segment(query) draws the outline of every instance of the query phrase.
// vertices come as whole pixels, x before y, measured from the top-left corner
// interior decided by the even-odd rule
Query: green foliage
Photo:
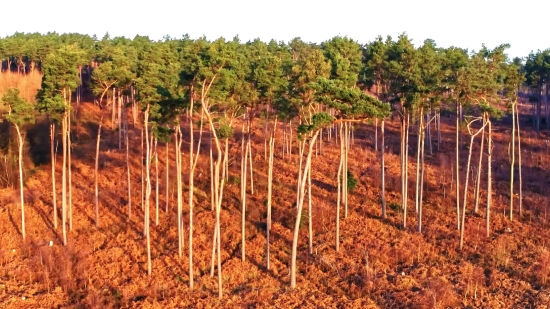
[[[7,92],[2,96],[1,101],[4,106],[8,107],[8,114],[4,116],[6,120],[10,121],[12,123],[17,127],[21,127],[28,124],[34,124],[35,120],[35,111],[33,105],[23,99],[19,95],[19,90],[14,88],[9,88]]]
[[[227,181],[231,184],[235,185],[239,185],[240,183],[240,177],[232,175],[230,176],[229,177],[229,181]]]
[[[309,124],[302,124],[298,126],[297,131],[300,136],[316,131],[331,124],[334,120],[334,117],[330,116],[328,113],[324,112],[320,112],[313,115]]]
[[[358,183],[358,181],[350,170],[348,168],[347,173],[347,188],[349,192],[353,192],[356,187]]]
[[[226,139],[232,137],[234,132],[234,128],[228,124],[226,123],[220,123],[217,129],[216,128],[216,133],[219,139]]]

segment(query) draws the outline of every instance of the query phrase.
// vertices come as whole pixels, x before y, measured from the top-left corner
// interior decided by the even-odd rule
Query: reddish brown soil
[[[46,164],[35,167],[25,184],[27,241],[21,239],[18,191],[3,189],[0,194],[0,307],[5,308],[433,308],[549,308],[550,260],[546,188],[550,174],[547,144],[536,139],[526,124],[523,134],[524,215],[510,222],[507,218],[509,168],[507,154],[509,136],[507,119],[496,124],[494,169],[495,189],[490,238],[485,237],[485,191],[482,192],[482,206],[478,214],[472,214],[474,194],[470,194],[466,224],[465,248],[459,252],[454,190],[451,186],[451,165],[454,160],[454,118],[444,118],[442,149],[428,156],[422,234],[417,233],[414,203],[416,141],[412,133],[410,144],[410,182],[408,226],[403,230],[400,205],[399,130],[397,119],[388,123],[386,145],[388,220],[380,219],[379,160],[373,149],[374,126],[362,125],[357,132],[350,156],[350,168],[360,182],[357,190],[350,194],[349,216],[341,222],[341,252],[334,251],[337,151],[334,140],[323,142],[323,152],[313,162],[313,187],[314,254],[307,254],[307,221],[302,223],[298,259],[298,288],[291,291],[289,271],[297,168],[297,155],[282,160],[279,135],[275,158],[274,207],[271,248],[271,270],[265,269],[265,205],[267,164],[264,159],[262,127],[258,124],[253,136],[255,194],[248,194],[246,262],[241,262],[239,186],[233,180],[227,184],[221,218],[224,299],[217,298],[217,278],[209,275],[215,213],[210,211],[207,147],[203,148],[196,179],[196,196],[194,254],[196,282],[194,291],[188,288],[187,245],[183,257],[178,256],[173,149],[170,153],[170,210],[165,214],[165,148],[160,146],[160,218],[158,227],[154,223],[154,190],[151,199],[153,275],[147,276],[146,254],[140,194],[139,130],[131,131],[132,217],[128,219],[125,173],[125,151],[118,151],[118,133],[105,129],[100,153],[100,227],[94,227],[93,200],[93,170],[98,110],[94,105],[83,104],[73,160],[73,230],[68,233],[68,246],[61,245],[61,228],[54,229],[51,196],[50,166]],[[239,176],[240,142],[232,139],[230,176]],[[61,163],[58,159],[58,202],[60,198]],[[477,162],[477,147],[474,152],[473,165]],[[188,214],[185,208],[185,225],[187,229]]]

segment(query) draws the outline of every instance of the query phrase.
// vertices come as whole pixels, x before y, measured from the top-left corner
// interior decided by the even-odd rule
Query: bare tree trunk
[[[419,208],[419,199],[420,179],[420,174],[421,149],[422,131],[424,116],[423,118],[422,110],[421,113],[419,117],[419,124],[417,138],[417,156],[416,177],[416,184],[415,205],[415,209],[418,214]]]
[[[432,143],[431,128],[431,123],[428,123],[427,127],[426,127],[428,142],[428,146],[430,154],[431,156],[433,153]],[[431,120],[428,119],[431,119],[431,111],[429,111],[426,115],[426,120],[427,122]]]
[[[418,208],[417,215],[418,216],[417,223],[417,229],[419,233],[422,233],[422,207],[423,191],[424,169],[424,159],[425,133],[426,127],[423,123],[424,118],[423,113],[423,107],[421,107],[420,113],[419,136],[420,146],[418,150],[418,158],[420,158],[419,166],[417,167],[417,186],[416,199],[418,204]],[[420,176],[418,173],[420,169]],[[426,124],[429,125],[429,123]]]
[[[304,171],[302,176],[300,189],[302,190],[299,193],[300,197],[299,202],[297,206],[297,214],[294,229],[293,239],[291,263],[291,287],[293,290],[296,286],[296,261],[298,240],[300,223],[303,204],[305,193],[305,183],[307,179],[307,175],[310,171],[312,154],[313,154],[313,147],[318,135],[318,131],[314,133],[309,142],[309,150],[305,165]]]
[[[70,118],[71,113],[69,111],[68,115],[68,119],[67,142],[68,146],[67,150],[68,168],[68,208],[69,216],[68,214],[69,226],[69,231],[72,231],[72,176],[71,155],[72,151],[71,132],[71,116]]]
[[[150,218],[150,198],[151,192],[150,169],[150,147],[151,147],[149,139],[148,123],[149,117],[149,104],[144,114],[145,137],[146,143],[146,183],[145,210],[145,228],[146,232],[147,252],[147,263],[148,275],[151,275],[152,271],[151,251],[150,240],[150,231],[149,226]]]
[[[178,250],[178,255],[181,259],[183,250],[182,225],[182,219],[183,197],[183,192],[182,185],[183,187],[182,174],[182,158],[181,151],[182,139],[183,141],[181,127],[179,120],[176,126],[175,138],[176,137],[175,145],[176,167],[176,175],[177,197],[177,210]],[[181,118],[181,114],[177,117]]]
[[[249,145],[247,141],[245,144],[244,122],[243,124],[242,131],[241,154],[241,183],[240,181],[241,189],[241,200],[242,204],[241,213],[241,249],[241,260],[245,262],[246,256],[245,257],[246,248],[246,225],[245,227],[246,219],[246,191],[247,177],[248,149]]]
[[[515,126],[516,128],[515,119],[516,121],[515,112],[515,104],[518,104],[516,103],[512,103],[512,121],[511,140],[510,145],[511,143],[511,150],[510,173],[510,212],[513,212],[514,190],[514,185],[515,151]],[[519,216],[520,214],[520,219],[522,214],[520,208]]]
[[[455,164],[456,168],[456,202],[457,224],[457,229],[460,229],[461,224],[460,223],[460,201],[459,197],[460,193],[460,175],[459,164],[460,166],[459,157],[459,151],[461,143],[460,126],[461,114],[460,109],[461,105],[460,105],[457,100],[456,105],[457,110],[456,127],[456,160]]]
[[[55,172],[55,153],[54,149],[55,133],[55,123],[50,120],[50,151],[51,157],[52,187],[53,209],[53,214],[54,228],[58,229],[57,228],[58,224],[57,223],[57,219],[58,215],[57,210],[57,195],[56,191]]]
[[[378,152],[378,120],[376,117],[375,122],[375,136],[374,140],[375,146],[374,144],[375,148],[375,152]]]
[[[493,147],[492,142],[492,134],[491,121],[487,112],[485,116],[487,122],[488,130],[488,144],[487,142],[488,154],[487,167],[488,171],[487,188],[487,212],[488,214],[491,207],[492,201],[492,151]],[[489,231],[489,221],[487,221],[487,231]],[[510,220],[512,216],[512,213],[510,213]],[[487,216],[487,220],[489,220],[489,216]]]
[[[67,244],[66,221],[67,213],[67,167],[66,169],[67,163],[67,123],[68,113],[69,112],[65,111],[63,116],[62,125],[62,139],[63,155],[62,178],[62,225],[63,241],[63,245],[66,246]]]
[[[520,213],[522,213],[522,202],[523,198],[522,181],[522,160],[521,145],[520,128],[520,124],[519,113],[517,104],[515,105],[516,113],[516,123],[517,127],[518,149],[518,165],[519,187],[519,205]]]
[[[121,122],[122,110],[121,93],[119,90],[118,97],[118,105],[117,103],[118,111],[118,122],[117,120],[118,126],[119,140],[118,142],[119,150],[121,150],[122,144],[122,120]]]
[[[166,142],[165,147],[165,168],[166,172],[165,185],[165,213],[168,213],[169,205],[169,169],[170,171],[169,162],[169,154],[170,142]]]
[[[144,161],[143,163],[144,158],[143,156],[144,154],[143,149],[144,143],[143,128],[140,128],[140,137],[141,141],[140,156],[141,176],[141,196],[140,194],[141,206],[143,212],[145,204],[144,202],[144,198],[145,194],[144,193],[145,189],[144,174]]]
[[[349,148],[348,137],[349,139],[348,130],[348,124],[344,122],[344,129],[343,133],[340,137],[344,144],[344,152],[343,171],[342,175],[343,179],[342,186],[343,184],[343,192],[344,212],[344,218],[347,218],[348,214],[348,190],[347,186],[348,166],[348,154]]]
[[[385,137],[384,128],[385,124],[385,120],[383,118],[381,121],[381,191],[382,213],[382,218],[386,220],[386,207],[385,186],[385,140],[384,142]]]
[[[129,152],[129,145],[128,124],[129,121],[128,116],[128,112],[125,108],[125,129],[126,135],[125,133],[126,154],[126,161],[127,177],[128,209],[128,220],[132,219],[131,218],[131,173],[130,169]]]
[[[271,219],[272,221],[271,215],[272,193],[273,172],[275,136],[276,130],[277,120],[275,117],[275,123],[273,129],[271,133],[269,144],[269,155],[268,178],[268,185],[267,208],[267,216],[266,239],[266,257],[267,263],[266,267],[269,271],[270,267],[270,239]]]
[[[337,197],[336,220],[336,226],[335,249],[337,253],[339,249],[340,236],[339,238],[340,231],[340,214],[342,190],[343,175],[344,153],[344,145],[343,140],[340,140],[340,159],[337,177],[337,181],[338,185],[337,186],[338,190]],[[342,135],[343,127],[343,123],[340,123],[339,126],[340,131],[340,135]]]
[[[479,203],[481,177],[482,163],[483,156],[484,142],[485,135],[485,131],[484,129],[481,133],[481,140],[479,160],[478,164],[477,173],[477,177],[475,185],[476,185],[475,194],[474,213],[478,213]]]
[[[437,115],[437,150],[440,151],[441,137],[441,110],[438,110]]]
[[[155,163],[155,175],[156,179],[155,186],[155,207],[156,205],[155,214],[155,225],[158,226],[159,222],[159,175],[158,170],[159,172],[158,165],[158,140],[156,136],[154,139],[154,143]]]
[[[409,157],[408,155],[409,151],[409,135],[410,129],[409,131],[410,125],[410,113],[407,113],[407,120],[405,130],[405,183],[405,198],[404,200],[405,204],[404,208],[406,209],[408,205],[408,201],[409,185],[408,187],[409,179],[408,171]]]
[[[311,188],[312,190],[311,181],[311,173],[312,172],[308,172],[308,177],[307,181],[308,189],[308,222],[309,254],[313,254],[313,241],[312,210],[312,199]],[[311,171],[311,162],[309,163],[310,165],[309,170]]]
[[[98,187],[98,175],[99,157],[99,153],[100,143],[102,124],[103,118],[103,114],[102,112],[101,117],[99,123],[96,144],[96,150],[94,175],[95,177],[95,190],[94,201],[95,209],[94,207],[95,213],[95,225],[99,227],[99,217],[98,210],[99,206]]]
[[[24,193],[23,170],[23,149],[24,141],[20,130],[18,125],[15,125],[18,137],[18,154],[19,176],[20,195],[21,213],[21,230],[23,239],[26,239],[25,215],[24,198]]]
[[[405,145],[406,125],[405,110],[402,106],[402,112],[403,112],[401,120],[400,128],[401,132],[400,137],[400,157],[401,163],[400,161],[401,183],[401,193],[403,212],[403,228],[406,228],[407,217],[406,198],[406,189],[407,191],[405,178],[407,172],[405,168],[405,159],[406,161],[405,152]]]
[[[470,134],[470,140],[468,156],[465,179],[464,190],[463,202],[461,219],[460,232],[460,238],[459,249],[462,250],[464,241],[464,231],[466,211],[467,198],[470,167],[472,154],[473,144],[475,138],[479,133],[484,131],[487,124],[484,119],[482,127],[473,134],[470,129],[470,125],[474,122],[473,121],[468,124],[468,130]],[[482,149],[479,150],[482,151]]]

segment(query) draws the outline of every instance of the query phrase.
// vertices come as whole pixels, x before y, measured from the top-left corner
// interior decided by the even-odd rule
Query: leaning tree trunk
[[[94,196],[94,204],[95,224],[97,228],[99,225],[99,217],[98,210],[99,206],[98,187],[98,177],[99,157],[100,141],[102,125],[103,118],[103,114],[102,112],[100,119],[98,129],[96,144],[95,169],[94,167],[94,183],[95,187]]]
[[[470,134],[470,140],[468,156],[466,170],[464,189],[463,202],[461,218],[460,232],[460,236],[459,249],[461,250],[463,249],[464,235],[465,222],[466,210],[467,199],[468,187],[470,167],[472,154],[473,144],[475,138],[479,133],[484,131],[487,123],[484,121],[482,127],[473,134],[470,132],[470,128],[469,126],[472,122],[468,125],[468,130]],[[482,151],[482,149],[479,150]]]
[[[484,129],[481,133],[481,139],[480,152],[478,166],[477,171],[477,175],[476,184],[475,182],[476,187],[475,192],[474,213],[477,213],[479,208],[480,192],[481,175],[482,165],[483,153],[484,145],[485,131]]]
[[[313,151],[313,147],[318,135],[318,131],[316,131],[311,138],[309,145],[309,150],[306,161],[303,174],[302,175],[302,179],[299,180],[301,184],[300,187],[301,189],[299,193],[300,197],[297,207],[297,211],[296,220],[294,228],[293,241],[292,247],[291,268],[290,272],[291,274],[291,287],[293,290],[296,286],[296,265],[297,249],[299,232],[301,216],[303,205],[305,193],[305,186],[307,178],[307,174],[310,172],[311,162]]]

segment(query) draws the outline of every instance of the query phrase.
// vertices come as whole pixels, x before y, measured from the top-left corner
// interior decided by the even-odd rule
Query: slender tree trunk
[[[305,187],[305,183],[307,179],[307,174],[310,172],[311,160],[313,152],[313,147],[318,135],[318,131],[314,133],[309,142],[309,150],[306,161],[301,181],[301,190],[299,194],[300,198],[299,202],[297,206],[297,213],[296,220],[294,228],[291,263],[291,287],[292,289],[296,288],[296,264],[297,250],[299,231],[302,210],[305,192],[304,191]]]
[[[57,223],[57,219],[58,215],[57,210],[57,199],[55,175],[55,152],[54,148],[55,136],[55,123],[50,120],[50,149],[51,159],[52,187],[53,209],[53,214],[54,228],[58,229],[57,228],[58,224]]]
[[[431,123],[429,123],[429,122],[431,118],[431,111],[429,111],[426,115],[426,120],[428,123],[427,128],[426,126],[426,131],[428,142],[428,148],[431,156],[433,153],[432,143],[431,128]]]
[[[148,105],[144,115],[145,138],[146,142],[146,185],[145,208],[145,223],[146,231],[147,253],[147,263],[148,275],[151,275],[152,271],[151,251],[150,238],[149,220],[150,216],[150,198],[151,192],[150,169],[150,146],[148,125],[149,115],[149,110],[150,106]]]
[[[405,110],[403,106],[402,108],[403,113],[402,115],[400,127],[401,131],[400,138],[400,157],[401,163],[400,161],[401,183],[401,193],[403,212],[403,228],[406,228],[407,213],[406,204],[406,189],[407,191],[405,178],[407,172],[405,168],[405,159],[406,161],[405,152],[405,145],[406,125]]]
[[[275,123],[272,130],[269,143],[269,150],[268,183],[267,210],[267,216],[266,239],[266,257],[267,263],[266,267],[269,271],[270,267],[270,242],[271,216],[272,192],[273,172],[275,137],[277,121],[275,117]]]
[[[409,143],[410,119],[410,113],[407,113],[407,120],[405,130],[405,183],[405,198],[404,200],[405,204],[404,208],[406,209],[408,205],[408,201],[409,185],[408,187],[409,179],[408,169],[409,157],[408,155],[409,151]]]
[[[516,123],[517,127],[518,149],[518,165],[519,187],[519,204],[520,214],[522,211],[523,192],[522,187],[523,189],[522,182],[522,158],[521,145],[520,128],[520,124],[519,113],[517,104],[515,105],[516,113]]]
[[[416,184],[415,205],[415,209],[418,214],[419,208],[419,195],[420,183],[421,153],[421,148],[422,132],[423,124],[424,116],[423,118],[422,108],[419,117],[419,124],[417,138],[417,156],[416,177]]]
[[[340,251],[339,250],[339,246],[340,238],[339,236],[340,232],[340,214],[342,190],[343,175],[344,146],[343,140],[340,141],[340,159],[337,177],[337,181],[338,185],[337,186],[338,190],[337,197],[336,220],[336,227],[335,248],[336,252]],[[339,126],[341,136],[343,129],[343,123],[340,123]]]
[[[348,131],[348,124],[344,122],[344,135],[340,135],[341,139],[344,143],[344,156],[343,171],[342,175],[343,179],[342,178],[343,190],[344,213],[344,218],[347,218],[348,214],[348,190],[347,186],[348,166],[348,155],[349,145],[348,140],[349,136]]]
[[[156,179],[155,186],[156,184],[155,191],[155,197],[156,201],[155,202],[156,206],[155,213],[155,225],[158,226],[159,222],[159,175],[158,170],[159,172],[158,165],[158,140],[155,136],[154,140],[154,144],[155,162],[155,175]]]
[[[122,120],[121,122],[122,110],[121,94],[120,90],[118,94],[119,94],[117,102],[119,103],[117,104],[118,110],[118,122],[117,120],[118,126],[118,139],[119,137],[118,144],[119,150],[121,150],[122,144]]]
[[[457,229],[460,229],[461,224],[460,223],[460,197],[459,199],[460,193],[460,172],[459,168],[460,164],[459,160],[460,156],[459,157],[460,141],[461,141],[460,134],[460,122],[461,118],[460,109],[461,105],[460,105],[457,100],[456,105],[457,110],[456,127],[456,159],[455,163],[456,169],[456,193],[455,191],[456,197],[456,203],[457,225]]]
[[[480,192],[481,175],[482,165],[483,153],[484,145],[485,131],[484,129],[481,133],[481,140],[479,160],[478,164],[477,173],[477,177],[475,185],[476,185],[475,194],[474,213],[477,213],[479,208]]]
[[[94,203],[95,223],[96,227],[100,226],[99,225],[99,217],[98,210],[99,206],[98,187],[98,177],[99,157],[100,141],[103,117],[103,113],[102,112],[101,117],[99,123],[96,144],[95,169],[94,168],[95,183],[94,181],[95,187]]]
[[[312,207],[312,199],[311,188],[312,190],[311,181],[311,162],[309,162],[310,166],[309,165],[308,179],[307,177],[308,193],[308,222],[309,254],[312,255],[313,253],[313,238]]]
[[[170,171],[169,162],[169,153],[170,143],[166,141],[165,148],[165,168],[166,172],[165,185],[165,213],[168,213],[169,203],[169,169]]]
[[[67,136],[67,156],[68,162],[67,166],[68,170],[68,211],[69,231],[72,231],[72,176],[71,155],[72,151],[71,132],[71,114],[69,111],[68,116],[68,118],[67,123],[68,121]]]
[[[423,190],[424,170],[425,134],[426,127],[423,123],[423,108],[421,108],[420,122],[419,129],[419,134],[420,146],[418,150],[420,160],[419,165],[417,168],[417,193],[416,191],[417,197],[416,197],[418,204],[418,209],[417,213],[418,217],[417,222],[417,229],[419,233],[422,233],[422,210]],[[420,169],[420,178],[418,172]]]
[[[67,163],[67,123],[68,113],[69,112],[65,111],[63,116],[62,125],[62,139],[63,155],[62,178],[62,225],[63,241],[63,245],[66,246],[67,244],[66,222],[67,212],[67,167],[66,169]]]
[[[19,176],[20,195],[21,213],[21,230],[23,239],[26,239],[25,215],[24,198],[24,192],[23,169],[23,148],[24,142],[19,126],[15,125],[18,137],[18,154]]]
[[[438,110],[437,115],[437,150],[440,151],[441,137],[441,112],[442,111]]]
[[[128,116],[128,112],[125,108],[125,129],[126,135],[125,133],[126,154],[126,160],[127,178],[127,182],[128,204],[128,220],[132,219],[131,218],[131,173],[130,169],[129,152],[129,145],[128,124],[129,121]]]
[[[472,122],[468,123],[468,130],[470,134],[470,140],[466,171],[464,190],[463,202],[461,218],[460,233],[460,238],[459,249],[461,250],[463,249],[464,237],[465,222],[466,210],[467,200],[468,186],[470,167],[473,147],[473,143],[475,138],[480,132],[484,132],[487,123],[485,120],[486,117],[484,117],[482,127],[473,134],[471,132],[469,127]],[[482,149],[479,150],[482,151]]]
[[[140,128],[140,133],[141,145],[140,152],[141,180],[141,196],[140,194],[141,206],[143,212],[145,204],[144,202],[144,198],[145,194],[144,193],[145,189],[144,172],[144,161],[143,163],[144,157],[144,135],[143,128]]]
[[[247,177],[248,149],[249,145],[247,141],[245,144],[245,138],[244,125],[243,123],[241,150],[242,150],[241,155],[241,200],[242,204],[241,213],[241,237],[242,235],[241,244],[241,260],[244,261],[246,260],[246,225],[245,227],[246,219],[246,191]]]
[[[488,173],[487,186],[487,214],[489,214],[492,202],[492,147],[493,149],[492,140],[492,134],[491,121],[489,116],[486,112],[485,118],[487,123],[488,137],[487,150],[488,148],[487,159],[488,157],[487,164]],[[489,233],[489,216],[487,216],[487,230]],[[510,217],[513,215],[510,213]]]
[[[512,103],[512,122],[511,139],[510,146],[511,144],[511,149],[510,172],[510,212],[513,212],[514,190],[514,185],[515,151],[515,126],[516,128],[515,119],[516,121],[515,112],[515,104],[517,103]],[[519,215],[522,216],[521,209],[520,210]]]
[[[385,137],[384,128],[385,124],[385,120],[383,118],[381,121],[381,191],[382,213],[382,218],[386,220],[386,207],[385,186],[385,140],[384,142]]]
[[[374,147],[375,145],[375,152],[378,152],[378,120],[376,117],[375,122],[375,139],[374,137],[375,142],[373,143],[375,143]]]
[[[183,184],[182,177],[182,159],[181,150],[182,140],[182,136],[181,125],[177,122],[175,135],[176,133],[175,153],[176,151],[176,165],[177,199],[177,213],[178,247],[178,255],[181,259],[183,250],[182,227],[182,219],[183,197],[183,192],[182,188]]]

